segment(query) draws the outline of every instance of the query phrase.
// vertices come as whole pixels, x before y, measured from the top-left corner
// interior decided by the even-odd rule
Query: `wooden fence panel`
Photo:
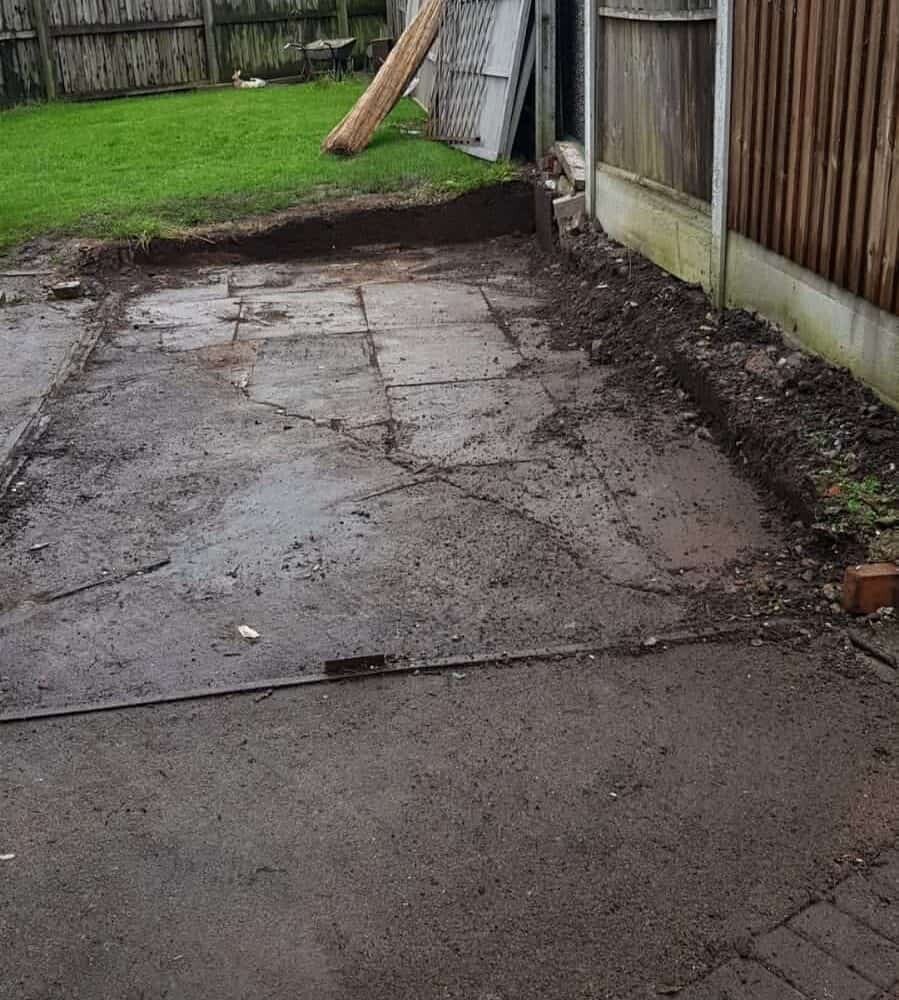
[[[27,0],[3,0],[0,4],[0,106],[38,99],[43,96],[39,45],[32,19],[31,7]]]
[[[228,81],[234,70],[265,77],[292,76],[300,71],[298,53],[284,48],[287,41],[307,41],[348,32],[357,38],[355,54],[362,61],[368,41],[385,33],[386,0],[125,0],[0,0],[0,106],[56,96],[97,96],[161,90]]]
[[[717,6],[717,0],[600,0],[600,7],[607,10],[628,11],[636,14],[643,13],[651,14],[655,13],[666,12],[677,14],[694,11],[715,11]]]
[[[729,227],[892,312],[899,312],[897,249],[899,242],[899,151],[899,0],[735,0]]]
[[[612,17],[604,18],[600,51],[602,109],[599,133],[599,155],[602,162],[706,201],[710,201],[713,134],[714,66],[714,20],[664,21]]]
[[[118,0],[114,5],[98,0],[46,0],[49,30],[53,40],[57,84],[60,94],[123,93],[200,82],[208,77],[199,0],[152,0],[152,5],[139,0]]]
[[[313,0],[298,3],[293,0],[215,0],[215,30],[222,80],[229,79],[235,69],[242,68],[246,74],[250,66],[254,74],[262,76],[284,76],[296,74],[299,70],[298,52],[283,49],[288,41],[309,41],[338,34],[335,3],[319,3]],[[301,16],[292,16],[295,9]]]

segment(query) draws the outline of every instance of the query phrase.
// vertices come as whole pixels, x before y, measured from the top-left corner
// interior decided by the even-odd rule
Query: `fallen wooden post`
[[[322,144],[324,152],[352,155],[362,151],[369,143],[377,127],[395,106],[423,61],[437,34],[443,7],[443,0],[426,0],[411,24],[404,30],[366,90],[343,120],[332,130]]]

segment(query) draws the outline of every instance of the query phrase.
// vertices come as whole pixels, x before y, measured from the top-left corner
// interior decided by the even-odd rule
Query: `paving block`
[[[366,285],[362,290],[368,322],[372,330],[396,329],[405,327],[414,328],[446,323],[477,323],[490,321],[489,309],[481,290],[474,286],[448,282],[431,281],[427,282],[398,282]]]
[[[428,326],[378,332],[373,335],[381,371],[387,384],[402,385],[503,377],[522,362],[521,356],[507,341],[499,327],[491,323]]]
[[[899,607],[899,565],[892,563],[873,563],[849,567],[845,572],[842,590],[842,605],[847,612],[855,614],[870,614],[884,607]]]
[[[737,959],[722,967],[678,994],[678,1000],[804,1000],[803,995],[781,978],[773,974],[756,962]]]
[[[216,284],[156,291],[134,300],[127,308],[126,317],[129,324],[139,327],[168,327],[205,325],[213,318],[237,318],[238,302],[233,299],[229,299],[227,285],[221,282]]]
[[[296,292],[268,289],[244,295],[238,332],[238,340],[287,338],[319,334],[340,334],[366,332],[366,325],[363,311],[355,289],[335,288],[325,290]]]
[[[771,970],[775,970],[804,994],[816,1000],[870,1000],[879,992],[879,987],[853,972],[833,957],[787,928],[780,927],[756,941],[756,954]]]
[[[252,400],[282,407],[288,412],[316,420],[339,420],[351,427],[388,419],[387,405],[377,372],[370,362],[366,337],[360,334],[348,334],[338,337],[324,335],[286,340],[282,339],[260,342],[246,390]]]
[[[818,903],[808,908],[789,923],[791,929],[811,939],[823,949],[851,968],[884,988],[888,987],[899,979],[899,948],[850,916],[841,912],[828,903]]]
[[[882,935],[899,945],[899,891],[893,889],[876,881],[856,875],[840,884],[834,892],[834,902],[840,910],[853,916]]]

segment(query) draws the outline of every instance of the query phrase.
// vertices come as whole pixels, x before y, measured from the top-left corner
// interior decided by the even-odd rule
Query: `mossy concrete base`
[[[657,189],[627,179],[600,166],[596,175],[597,218],[605,231],[613,238],[636,250],[664,269],[688,282],[700,284],[708,291],[710,279],[710,254],[711,242],[710,215]]]
[[[899,407],[899,317],[886,312],[806,269],[770,251],[739,234],[731,232],[728,236],[728,253],[726,275],[727,305],[754,310],[779,325],[787,336],[799,345],[849,369],[894,405]]]
[[[787,337],[798,345],[852,371],[893,405],[899,407],[899,319],[806,269],[731,231],[728,235],[726,278],[726,305],[748,309],[779,325]],[[675,276],[710,289],[711,228],[709,215],[698,207],[658,188],[622,177],[620,172],[600,166],[597,172],[596,218],[611,237],[634,249]]]

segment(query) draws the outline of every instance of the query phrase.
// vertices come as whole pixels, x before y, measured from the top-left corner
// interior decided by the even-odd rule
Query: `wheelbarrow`
[[[316,73],[328,73],[336,80],[340,80],[350,67],[352,52],[357,39],[350,38],[321,39],[311,42],[288,42],[283,48],[301,52],[303,56],[303,75],[311,78]]]

